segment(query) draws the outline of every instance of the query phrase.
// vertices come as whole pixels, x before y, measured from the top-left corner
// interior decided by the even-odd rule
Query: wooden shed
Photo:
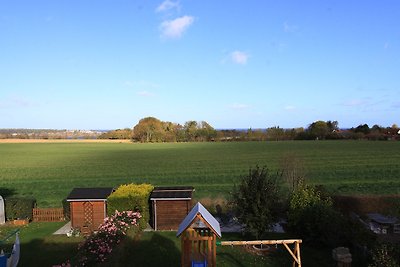
[[[192,196],[194,189],[192,186],[181,186],[177,187],[155,187],[150,196],[151,205],[152,211],[152,225],[155,230],[177,230],[179,225],[189,212],[192,207]]]
[[[107,216],[107,206],[106,208],[107,197],[113,192],[113,188],[106,187],[108,188],[74,188],[70,193],[67,198],[67,200],[70,204],[70,208],[71,226],[74,228],[78,228],[82,231],[88,231],[90,232],[97,229]]]

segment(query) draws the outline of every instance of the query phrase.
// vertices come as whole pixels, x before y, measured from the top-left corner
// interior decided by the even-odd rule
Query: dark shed
[[[107,215],[106,211],[107,211],[106,207],[107,197],[113,192],[113,188],[109,187],[105,188],[74,188],[70,193],[67,198],[67,200],[70,204],[70,208],[71,226],[74,228],[78,228],[80,229],[85,228],[85,230],[92,231],[97,229],[98,227],[104,220]]]
[[[155,187],[150,196],[150,200],[152,205],[152,225],[155,230],[178,230],[179,225],[189,212],[192,207],[192,196],[194,189],[192,186],[179,186],[175,187]]]

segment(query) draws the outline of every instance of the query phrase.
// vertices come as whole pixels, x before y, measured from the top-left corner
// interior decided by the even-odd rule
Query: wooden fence
[[[33,221],[38,222],[51,222],[64,221],[65,219],[63,208],[34,208],[33,211]]]

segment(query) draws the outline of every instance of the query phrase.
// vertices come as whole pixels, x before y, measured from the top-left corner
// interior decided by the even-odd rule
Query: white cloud
[[[147,97],[151,97],[155,96],[155,94],[151,92],[147,91],[139,91],[137,94],[140,96]]]
[[[291,33],[296,32],[300,29],[299,28],[297,25],[289,24],[288,22],[284,22],[283,26],[284,32]]]
[[[244,104],[235,103],[231,105],[230,108],[237,110],[241,110],[249,108],[251,106]]]
[[[232,62],[243,65],[247,63],[249,56],[250,55],[246,53],[241,51],[235,51],[231,53],[231,58]]]
[[[166,0],[160,4],[156,9],[156,12],[164,12],[169,10],[174,9],[174,8],[179,10],[180,8],[180,6],[179,1],[174,2],[169,0]]]
[[[297,109],[295,108],[297,107],[290,105],[288,105],[284,107],[285,110],[290,111]]]
[[[183,16],[172,20],[168,20],[161,23],[160,27],[161,33],[161,37],[169,38],[171,39],[180,38],[183,34],[191,25],[194,21],[194,17],[190,16]]]

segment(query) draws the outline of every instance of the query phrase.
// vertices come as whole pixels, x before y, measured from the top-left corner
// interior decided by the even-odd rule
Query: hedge
[[[22,197],[11,197],[5,199],[5,211],[7,220],[22,219],[27,219],[31,220],[32,218],[32,210],[34,207],[36,203],[36,199],[32,198]]]
[[[107,199],[107,213],[109,217],[114,214],[116,210],[121,211],[139,211],[143,217],[140,220],[139,225],[141,229],[145,229],[150,219],[149,206],[149,198],[150,194],[154,188],[151,184],[126,184],[118,187]]]

